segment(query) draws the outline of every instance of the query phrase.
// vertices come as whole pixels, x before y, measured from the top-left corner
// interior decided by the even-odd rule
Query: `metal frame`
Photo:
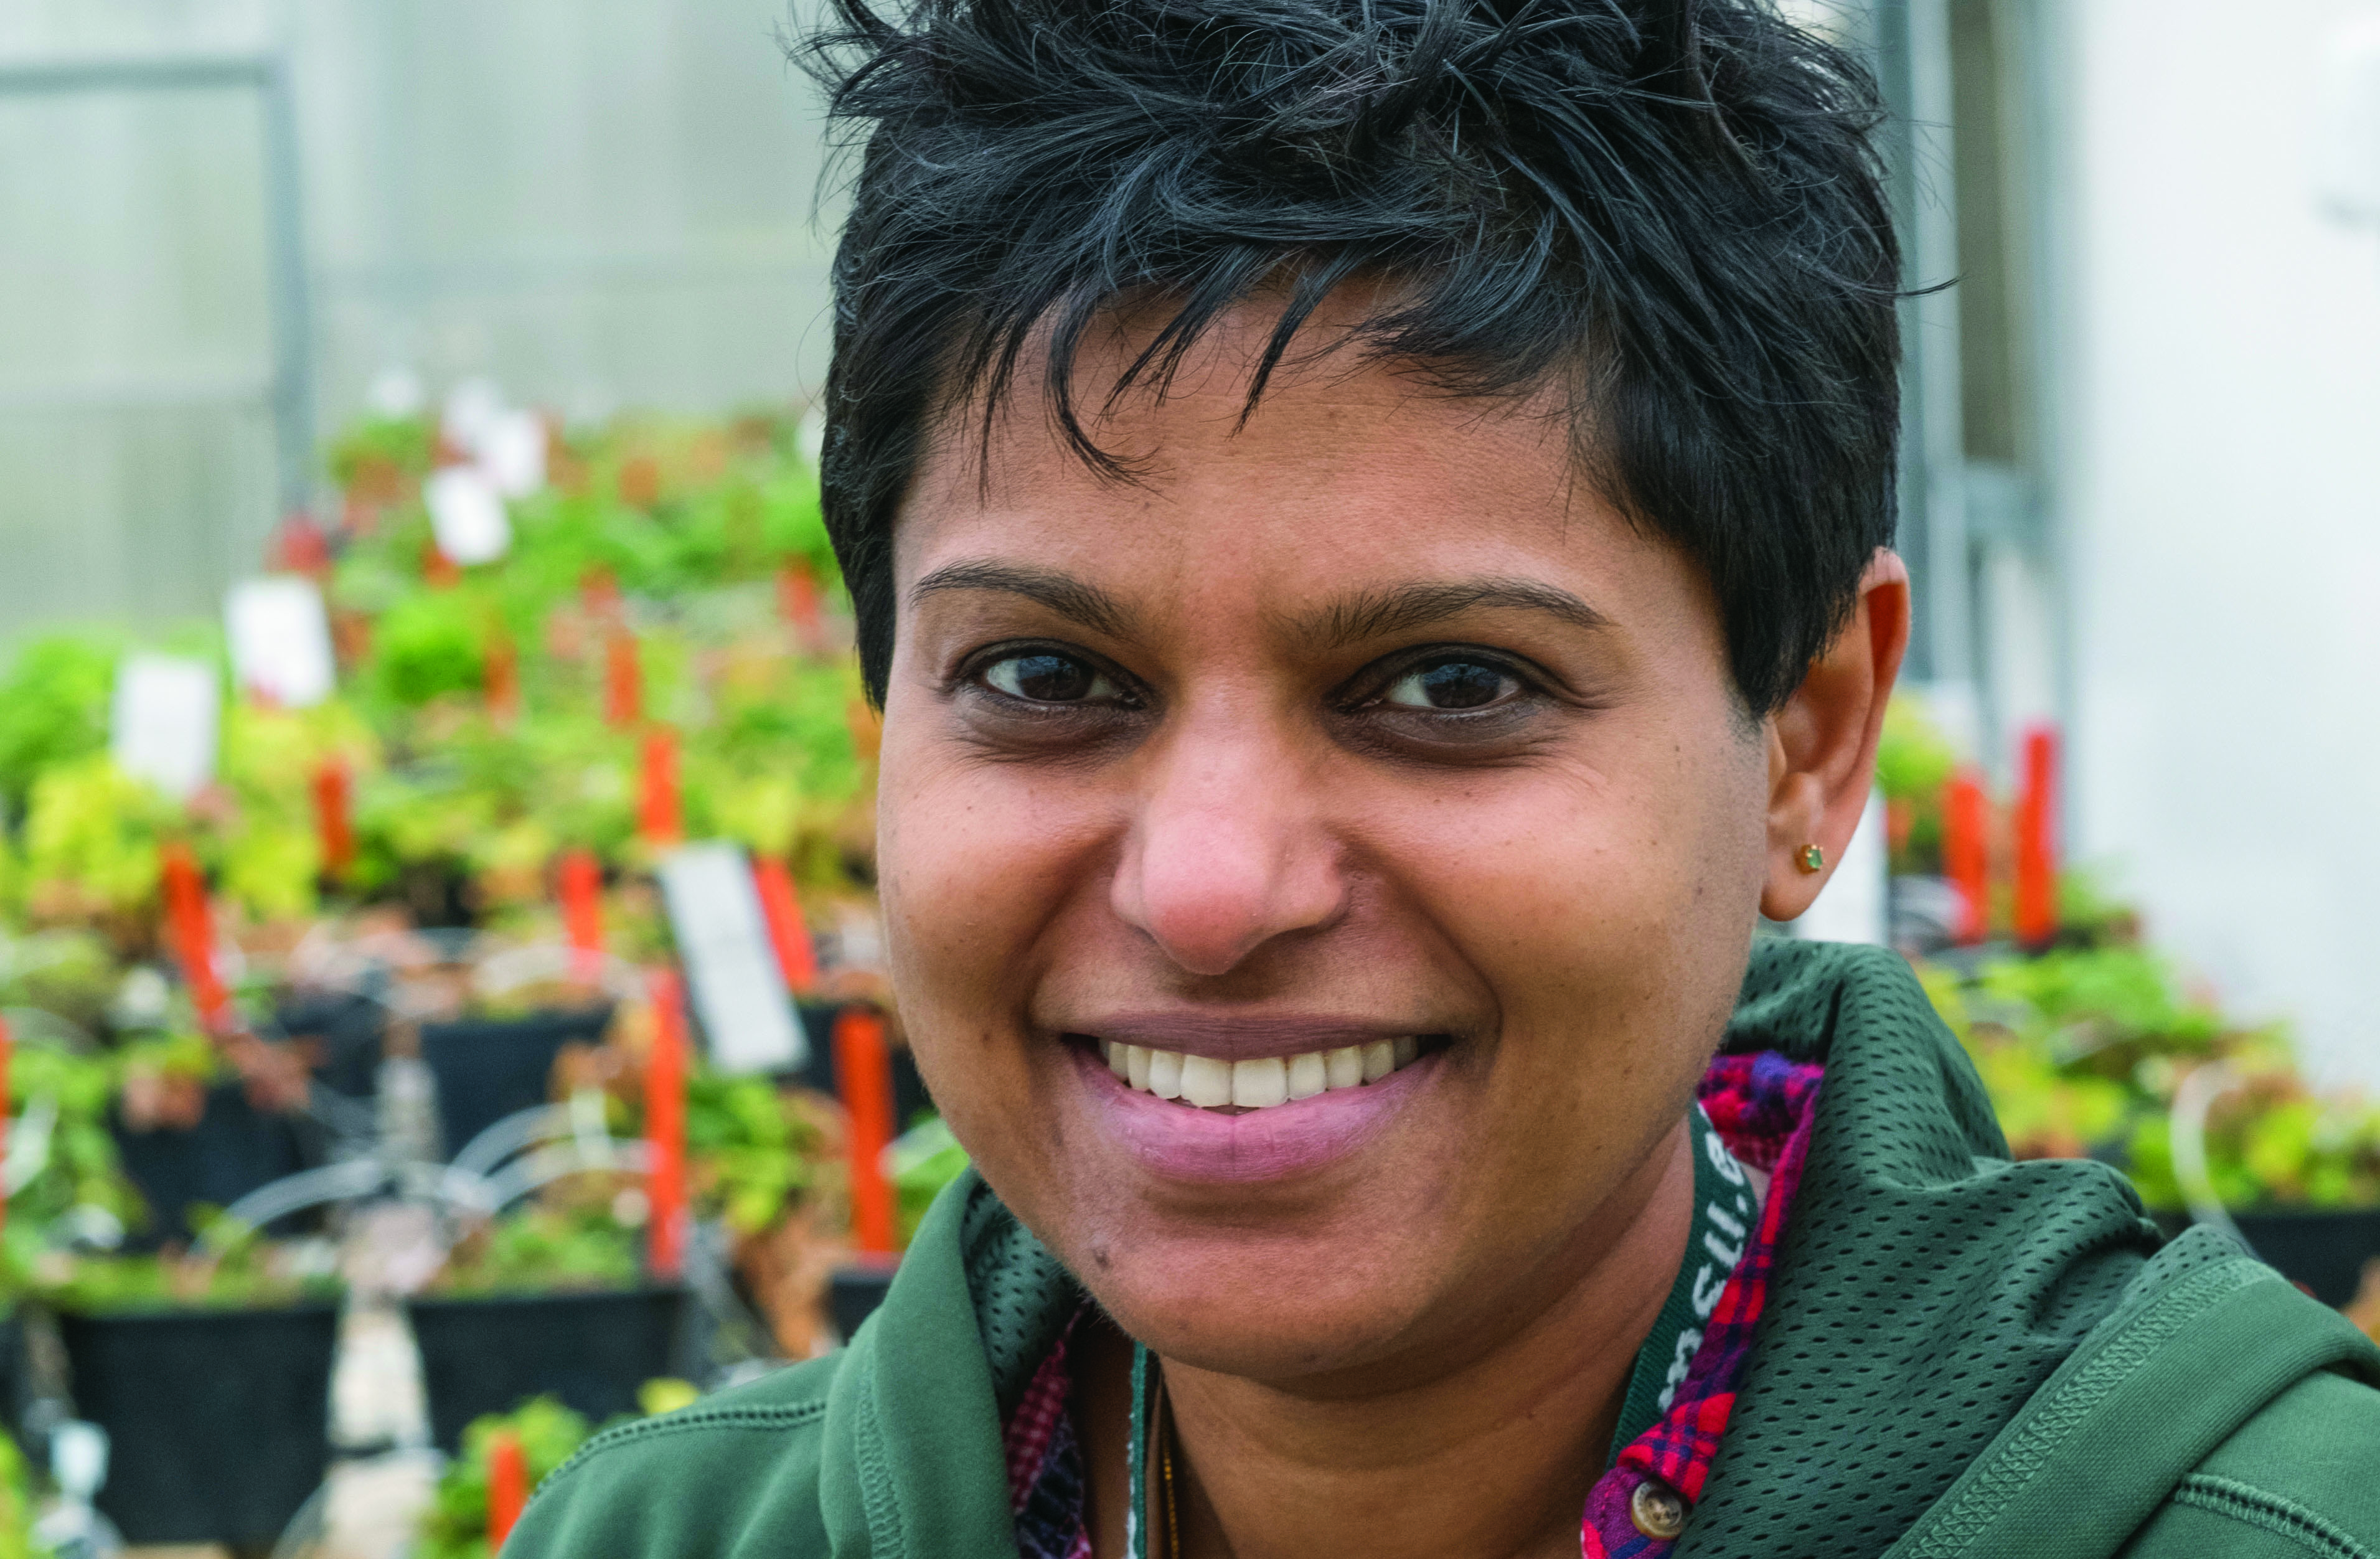
[[[274,424],[278,502],[283,517],[310,509],[314,454],[311,310],[303,225],[298,139],[293,87],[285,56],[279,53],[131,55],[0,60],[0,96],[53,94],[249,90],[257,93],[262,113],[262,175],[268,226],[268,285],[273,369],[263,396]],[[244,404],[258,398],[246,383],[175,385],[176,397]],[[142,396],[139,386],[97,397],[95,404],[137,404]],[[81,397],[61,394],[55,401],[67,404]]]
[[[1855,32],[1869,50],[1892,117],[1887,132],[1891,193],[1904,242],[1902,461],[1900,485],[1901,552],[1911,566],[1916,617],[1906,676],[1972,700],[1981,756],[1996,770],[2006,761],[2011,690],[1999,686],[1985,575],[1995,555],[2017,553],[2036,571],[2050,620],[2049,668],[2056,717],[2070,730],[2076,714],[2070,542],[2059,518],[2064,468],[2061,249],[2065,195],[2051,148],[2059,142],[2061,102],[2057,43],[2065,20],[2046,0],[2009,0],[1999,10],[2008,30],[2003,67],[2018,73],[2016,113],[2029,131],[2018,146],[2024,298],[2021,328],[2031,370],[2021,406],[2020,441],[2029,450],[2019,471],[1967,458],[1960,308],[1953,287],[1961,274],[1950,0],[1878,0],[1856,13]],[[2061,786],[2071,788],[2070,759]]]
[[[1978,672],[1973,615],[1974,579],[1966,510],[1959,312],[1950,286],[1958,275],[1958,215],[1949,182],[1954,177],[1948,0],[1898,0],[1867,13],[1878,75],[1892,113],[1891,192],[1903,232],[1903,301],[1902,457],[1900,488],[1901,547],[1912,571],[1918,633],[1911,647],[1910,674],[1918,681],[1974,686]]]

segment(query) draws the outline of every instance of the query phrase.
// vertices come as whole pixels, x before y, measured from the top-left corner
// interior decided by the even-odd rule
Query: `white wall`
[[[2111,860],[2152,916],[2151,932],[2247,1011],[2293,1014],[2317,1069],[2380,1085],[2380,236],[2326,219],[2313,197],[2313,79],[2322,42],[2340,23],[2377,8],[2362,0],[2078,0],[2065,11],[2066,144],[2058,146],[2067,247],[2061,375],[2062,508],[2070,530],[2078,712],[2071,838],[2084,855]]]

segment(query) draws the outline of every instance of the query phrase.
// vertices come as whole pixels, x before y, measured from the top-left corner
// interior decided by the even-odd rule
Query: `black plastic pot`
[[[504,1020],[469,1019],[420,1026],[420,1051],[437,1083],[437,1111],[447,1153],[457,1152],[484,1128],[511,1114],[548,1102],[553,1064],[565,1044],[599,1042],[612,1017],[612,1006],[601,1005],[582,1008],[558,1009]]]
[[[24,1318],[20,1310],[10,1309],[0,1321],[0,1415],[6,1433],[22,1443],[25,1412],[31,1396],[31,1371],[28,1356]]]
[[[407,1307],[421,1358],[433,1439],[443,1450],[456,1450],[467,1424],[483,1414],[512,1410],[525,1398],[550,1394],[598,1424],[613,1415],[636,1411],[638,1389],[650,1380],[679,1373],[679,1343],[685,1325],[688,1291],[680,1286],[650,1286],[632,1290],[461,1298],[415,1298]]]
[[[117,1115],[110,1123],[127,1175],[140,1189],[154,1215],[153,1226],[140,1232],[135,1245],[152,1246],[168,1239],[187,1240],[191,1235],[184,1214],[192,1202],[228,1207],[250,1191],[320,1163],[306,1125],[295,1117],[258,1111],[249,1103],[243,1084],[230,1080],[209,1089],[204,1114],[193,1127],[133,1130]]]
[[[288,998],[275,1011],[276,1026],[294,1041],[310,1041],[319,1051],[313,1075],[330,1090],[350,1098],[368,1098],[376,1093],[378,1069],[382,1058],[387,1008],[380,1002],[357,993],[328,993]]]
[[[272,1544],[322,1482],[327,1471],[329,1395],[339,1311],[334,1303],[250,1310],[191,1310],[59,1317],[77,1414],[103,1427],[110,1437],[109,1470],[95,1503],[133,1544],[222,1543],[242,1548]]]
[[[2289,1211],[2271,1210],[2234,1212],[2233,1221],[2257,1255],[2327,1305],[2343,1306],[2356,1296],[2365,1264],[2380,1256],[2380,1208],[2339,1211]]]
[[[417,927],[426,930],[468,929],[477,923],[478,908],[468,871],[460,860],[442,859],[408,862],[398,869],[395,896],[406,907]]]
[[[2233,1222],[2256,1256],[2327,1305],[2343,1306],[2356,1296],[2365,1263],[2380,1256],[2380,1209],[2309,1211],[2270,1208],[2232,1212]],[[2150,1215],[2168,1239],[2192,1225],[2189,1213],[2159,1208]]]
[[[883,1302],[896,1270],[896,1262],[863,1261],[837,1269],[830,1277],[828,1298],[829,1315],[838,1337],[847,1344],[868,1316]]]

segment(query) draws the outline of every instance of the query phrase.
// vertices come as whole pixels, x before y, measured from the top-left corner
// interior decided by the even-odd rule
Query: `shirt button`
[[[1633,1523],[1645,1537],[1659,1541],[1674,1540],[1683,1531],[1688,1514],[1687,1503],[1680,1493],[1662,1483],[1649,1479],[1637,1484],[1631,1496],[1630,1511]]]

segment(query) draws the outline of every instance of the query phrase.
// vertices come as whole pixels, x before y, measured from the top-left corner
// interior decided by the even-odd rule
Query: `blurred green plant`
[[[2358,1095],[2316,1093],[2287,1066],[2247,1070],[2244,1085],[2217,1098],[2207,1115],[2204,1144],[2209,1183],[2225,1206],[2233,1210],[2363,1208],[2380,1204],[2380,1111]],[[2158,1209],[2180,1210],[2188,1201],[2175,1169],[2169,1114],[2152,1114],[2137,1122],[2129,1143],[2131,1173],[2146,1203]]]
[[[422,1522],[413,1559],[492,1559],[487,1539],[489,1510],[488,1467],[492,1442],[508,1433],[520,1443],[531,1490],[569,1458],[593,1432],[585,1418],[551,1396],[533,1397],[510,1413],[487,1415],[472,1421],[465,1430],[461,1455],[447,1464]]]
[[[0,683],[0,794],[10,818],[23,817],[34,781],[46,770],[104,750],[108,744],[110,709],[118,649],[111,639],[96,635],[60,633],[36,639],[20,647]]]
[[[1886,798],[1892,872],[1896,875],[1937,875],[1941,871],[1943,792],[1960,762],[1960,752],[1911,694],[1894,696],[1888,705],[1876,756],[1876,782]]]
[[[792,1098],[765,1077],[726,1075],[705,1064],[698,1064],[687,1080],[686,1133],[689,1191],[698,1216],[722,1219],[735,1236],[749,1236],[769,1228],[816,1184],[820,1140],[818,1129]],[[609,1122],[615,1135],[637,1136],[644,1130],[640,1081],[625,1068],[618,1076],[609,1096]]]
[[[486,1535],[489,1514],[489,1467],[492,1446],[500,1435],[511,1435],[521,1447],[531,1491],[572,1456],[598,1429],[552,1395],[531,1398],[509,1413],[484,1415],[465,1429],[461,1455],[447,1464],[422,1520],[411,1559],[491,1559]],[[692,1383],[662,1377],[646,1382],[638,1391],[639,1415],[656,1417],[689,1406],[700,1396]],[[629,1421],[638,1415],[622,1415],[613,1422]]]
[[[35,1538],[33,1529],[36,1507],[34,1481],[25,1458],[12,1437],[0,1433],[0,1559],[45,1559],[53,1551]]]
[[[939,1115],[920,1121],[891,1144],[892,1178],[895,1192],[900,1243],[905,1248],[914,1236],[934,1198],[969,1166],[968,1156]]]
[[[123,977],[115,951],[97,934],[79,928],[62,928],[0,941],[0,1006],[40,1009],[90,1034],[100,1030]]]
[[[174,1309],[254,1309],[334,1301],[343,1291],[332,1246],[322,1241],[273,1241],[226,1219],[219,1208],[193,1207],[188,1215],[200,1238],[191,1248],[148,1254],[50,1253],[37,1273],[37,1285],[43,1297],[59,1310],[85,1314],[109,1314]]]
[[[37,922],[72,923],[140,910],[154,898],[159,882],[162,846],[184,826],[180,810],[146,782],[128,774],[103,750],[44,768],[31,782],[22,841],[22,871],[28,909]]]
[[[609,1202],[529,1206],[501,1216],[470,1232],[456,1246],[433,1284],[432,1291],[450,1297],[538,1292],[598,1290],[633,1287],[640,1279],[642,1248],[639,1228],[621,1221]]]
[[[340,432],[330,447],[327,465],[341,487],[352,487],[364,482],[383,482],[392,497],[430,471],[434,456],[438,434],[434,422],[426,416],[394,417],[370,415],[357,420]]]
[[[1921,979],[1937,1012],[1963,1044],[1986,1087],[2012,1151],[2019,1158],[2095,1156],[2123,1163],[2149,1206],[2178,1211],[2186,1201],[2174,1172],[2169,1116],[2176,1090],[2195,1067],[2220,1060],[2243,1074],[2244,1084],[2218,1098],[2209,1115],[2205,1144],[2212,1187],[2228,1206],[2328,1208],[2380,1205],[2380,1112],[2356,1095],[2319,1093],[2300,1076],[2288,1030],[2277,1024],[2246,1025],[2226,1016],[2211,1000],[2188,993],[2168,961],[2134,944],[2120,943],[1991,960],[1963,979],[1938,966],[1921,966]]]

